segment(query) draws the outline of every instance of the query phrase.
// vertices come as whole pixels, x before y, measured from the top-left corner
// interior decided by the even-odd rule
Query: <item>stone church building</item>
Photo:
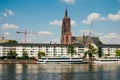
[[[72,36],[71,27],[70,18],[68,16],[67,8],[65,12],[65,17],[63,18],[62,27],[62,32],[61,36],[62,34],[61,39],[61,44],[71,44],[72,42]]]
[[[69,19],[67,8],[65,11],[65,15],[62,22],[62,26],[61,39],[61,44],[73,44],[71,43],[77,44],[75,43],[79,44],[78,43],[82,44],[93,43],[98,44],[102,44],[102,43],[99,39],[99,37],[92,37],[88,35],[89,36],[85,36],[83,35],[82,37],[78,36],[72,36],[71,28],[70,17]]]

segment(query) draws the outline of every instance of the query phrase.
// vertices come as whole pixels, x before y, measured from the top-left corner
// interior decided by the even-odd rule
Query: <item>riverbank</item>
[[[19,60],[14,59],[10,60],[0,60],[0,64],[36,64],[36,61],[31,59],[25,59]]]

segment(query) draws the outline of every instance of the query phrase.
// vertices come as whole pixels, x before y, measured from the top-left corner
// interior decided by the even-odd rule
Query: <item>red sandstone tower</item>
[[[67,8],[65,11],[65,17],[63,18],[62,27],[62,31],[61,40],[61,44],[71,44],[72,42],[72,38],[71,27],[70,18],[68,17]]]

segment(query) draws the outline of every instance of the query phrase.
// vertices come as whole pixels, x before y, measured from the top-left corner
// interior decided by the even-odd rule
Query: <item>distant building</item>
[[[1,39],[0,38],[0,43],[4,43],[8,41],[9,40]]]
[[[61,44],[71,44],[72,42],[72,36],[71,27],[70,18],[68,16],[67,8],[65,12],[65,17],[63,18],[62,27],[61,41]]]
[[[99,37],[95,37],[83,36],[84,37],[77,36],[73,36],[72,39],[72,43],[76,43],[83,44],[89,43],[102,44],[102,43],[99,39]]]

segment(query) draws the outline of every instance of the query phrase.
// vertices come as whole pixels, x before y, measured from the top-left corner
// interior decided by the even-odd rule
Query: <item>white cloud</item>
[[[6,23],[7,24],[3,24],[2,27],[3,30],[10,29],[18,29],[20,27],[14,24],[10,24]]]
[[[74,4],[75,0],[61,0],[64,2],[70,4]]]
[[[42,31],[38,32],[39,35],[44,36],[48,36],[53,35],[51,32],[47,31]]]
[[[62,21],[60,20],[56,20],[49,22],[50,25],[57,26],[61,26],[62,25]]]
[[[4,17],[12,16],[16,14],[12,11],[13,10],[8,9],[7,8],[3,14]]]
[[[84,31],[84,35],[87,35],[85,36],[89,35],[91,30],[90,29],[87,29],[79,31],[79,32],[82,36]],[[93,30],[92,29],[92,33],[91,36],[95,36],[99,37],[103,35],[103,33],[101,32],[97,32]]]
[[[15,15],[15,14],[12,10],[8,9],[10,10],[6,10],[8,14],[8,15],[13,16],[11,15]]]
[[[98,20],[102,20],[102,21],[106,20],[119,21],[120,21],[120,10],[115,14],[113,14],[111,13],[107,15],[109,16],[105,17],[100,17],[102,16],[98,13],[92,13],[87,16],[88,17],[81,22],[84,24],[91,24],[92,20],[94,21]]]
[[[108,14],[108,19],[112,20],[113,21],[120,21],[120,9],[117,14]]]
[[[31,38],[27,38],[27,42],[26,40],[27,43],[32,43],[33,41],[33,39]],[[25,40],[21,41],[24,42],[24,41]]]
[[[4,35],[6,36],[10,36],[12,34],[8,32],[5,32]]]
[[[8,16],[7,13],[3,13],[3,16],[6,17]]]
[[[50,25],[57,26],[62,26],[62,20],[56,20],[49,22]],[[71,20],[71,26],[76,26],[77,24],[75,20]]]
[[[99,13],[92,13],[88,15],[86,19],[82,21],[82,23],[87,24],[91,24],[92,20],[95,20],[93,21],[98,20],[105,20],[105,17],[103,17],[101,18]]]
[[[102,20],[103,21],[107,19],[104,17],[102,17],[98,20]]]
[[[120,0],[117,1],[120,2]]]
[[[84,32],[84,35],[89,35],[90,31],[90,29],[86,29],[79,31],[79,32],[82,36]]]
[[[60,40],[56,38],[54,39],[50,42],[51,44],[60,43]]]
[[[5,39],[14,39],[14,36],[9,32],[4,32],[3,37],[4,35]]]
[[[75,20],[71,20],[71,26],[76,26],[77,24]]]
[[[93,32],[95,37],[96,35],[98,37],[103,35],[103,33],[101,32]]]
[[[105,35],[100,37],[100,39],[103,43],[110,44],[120,44],[120,35],[116,33],[109,33]]]

